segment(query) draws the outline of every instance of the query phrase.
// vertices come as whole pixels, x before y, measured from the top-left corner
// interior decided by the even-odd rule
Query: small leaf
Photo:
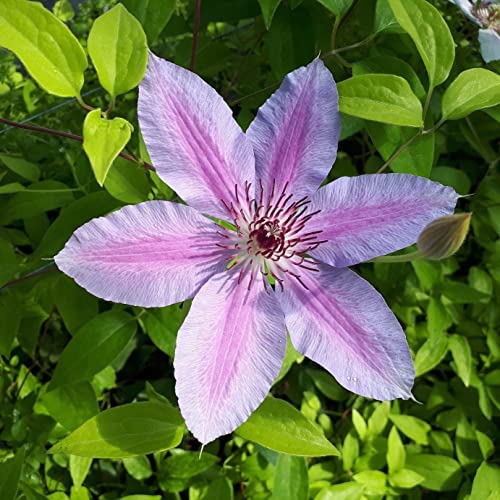
[[[0,5],[0,45],[14,52],[26,67],[31,76],[49,93],[63,97],[73,97],[79,95],[84,81],[84,72],[87,67],[87,59],[83,49],[78,41],[65,24],[39,3],[25,0],[1,0]]]
[[[428,443],[428,434],[432,427],[425,421],[409,415],[390,415],[390,419],[398,429],[400,431],[418,444],[427,445]]]
[[[274,500],[288,499],[289,500],[307,500],[309,489],[307,463],[304,457],[280,454],[275,471],[273,492],[271,498]]]
[[[260,5],[263,18],[266,29],[269,30],[275,13],[281,1],[282,0],[258,0]]]
[[[359,442],[352,431],[346,435],[342,448],[342,455],[343,468],[346,472],[353,468],[355,462],[359,455]]]
[[[363,74],[363,75],[354,76],[337,84],[339,95],[339,108],[341,112],[354,116],[378,122],[402,126],[423,127],[421,103],[412,91],[407,81],[397,75],[379,74]]]
[[[396,427],[392,427],[388,437],[387,460],[389,474],[392,475],[396,472],[404,467],[406,459],[406,453],[405,448],[402,442]]]
[[[321,4],[333,13],[336,17],[342,17],[349,9],[353,3],[353,0],[316,0]]]
[[[323,489],[315,498],[315,500],[359,500],[366,497],[363,496],[364,489],[363,485],[353,481],[351,482],[347,482],[336,484],[327,488]]]
[[[388,0],[393,12],[400,25],[410,36],[415,44],[427,70],[429,78],[430,88],[433,88],[446,80],[453,64],[455,55],[454,41],[446,23],[436,8],[424,0]]]
[[[470,346],[466,338],[459,335],[452,335],[449,339],[449,348],[453,357],[458,375],[466,387],[469,387],[472,368],[472,354]]]
[[[118,4],[95,20],[88,38],[88,51],[97,72],[100,83],[112,96],[123,94],[137,86],[142,79],[146,69],[148,54],[146,35],[140,23],[122,4]]]
[[[21,447],[13,458],[3,463],[0,463],[0,498],[3,500],[15,500],[18,488],[25,457],[25,449]]]
[[[166,450],[175,447],[181,442],[184,430],[183,420],[178,410],[169,406],[155,402],[143,402],[124,405],[107,410],[89,420],[64,439],[51,448],[50,453],[65,453],[84,457],[99,458],[123,458]]]
[[[495,465],[483,462],[477,470],[473,481],[471,494],[470,496],[470,500],[495,500],[498,496],[500,489],[500,468]]]
[[[376,470],[368,470],[357,473],[352,478],[357,482],[363,485],[368,489],[376,493],[384,494],[386,490],[386,484],[387,478],[386,474],[380,471]]]
[[[368,435],[373,437],[382,434],[387,424],[390,410],[390,402],[383,402],[381,403],[377,403],[374,411],[368,420]]]
[[[421,485],[426,488],[435,491],[452,491],[457,489],[460,483],[462,475],[460,465],[457,461],[447,456],[427,454],[426,453],[414,455],[408,455],[406,463],[406,468],[410,469],[425,478]]]
[[[134,204],[147,200],[150,189],[149,181],[145,169],[138,165],[119,157],[116,158],[107,174],[104,187],[113,197],[125,203]]]
[[[465,71],[459,74],[446,90],[442,99],[442,111],[443,119],[456,120],[464,117],[477,110],[491,107],[500,104],[500,75],[488,70],[481,68],[474,68]]]
[[[417,473],[409,469],[401,469],[389,476],[390,485],[401,488],[409,489],[413,488],[424,481],[424,477]]]
[[[355,409],[353,409],[352,414],[352,419],[353,425],[357,432],[362,442],[365,438],[367,433],[367,425],[364,419],[360,413]]]
[[[13,172],[22,177],[30,181],[34,182],[38,180],[40,176],[40,168],[36,165],[32,163],[27,161],[23,158],[4,154],[0,154],[0,161],[8,168]]]
[[[131,124],[125,119],[119,117],[109,120],[102,118],[100,109],[95,109],[87,114],[83,127],[83,147],[88,157],[95,175],[97,182],[102,186],[106,178],[108,172],[114,160],[126,145],[130,138],[133,129]]]
[[[138,481],[142,481],[152,476],[153,472],[149,461],[146,456],[142,455],[137,456],[125,458],[124,457],[123,462],[124,466],[130,476],[131,476]]]
[[[115,360],[119,354],[123,351],[134,335],[136,330],[136,323],[133,317],[122,311],[108,311],[97,316],[81,327],[63,351],[54,372],[50,386],[50,390],[66,385],[90,379]]]
[[[92,458],[84,457],[79,457],[75,455],[70,455],[69,460],[69,466],[70,474],[73,482],[73,486],[80,487],[87,476],[89,471],[92,464]]]
[[[176,7],[176,0],[122,0],[125,7],[141,22],[150,44],[156,40],[167,24],[175,11]]]
[[[399,33],[403,32],[396,19],[389,5],[388,0],[377,0],[375,11],[374,28],[374,33]]]
[[[235,432],[245,439],[250,440],[275,451],[292,455],[309,456],[338,456],[339,452],[326,438],[320,428],[308,419],[294,407],[285,401],[268,397],[264,401],[243,425],[238,428]]]
[[[448,349],[448,337],[443,333],[439,334],[434,334],[429,337],[416,354],[414,364],[416,377],[420,376],[436,367],[445,357]]]

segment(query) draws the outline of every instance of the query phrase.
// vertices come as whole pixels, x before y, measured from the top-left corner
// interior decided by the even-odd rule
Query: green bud
[[[441,260],[449,257],[458,251],[465,239],[469,230],[472,213],[462,213],[438,218],[427,225],[421,233],[417,241],[417,247],[420,254],[424,257],[431,260]]]

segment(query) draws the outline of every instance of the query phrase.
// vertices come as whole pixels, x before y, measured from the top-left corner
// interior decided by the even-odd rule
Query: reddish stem
[[[83,142],[83,137],[78,135],[63,131],[48,128],[39,126],[29,125],[23,124],[0,117],[0,122],[13,127],[29,130],[33,132],[44,133],[56,136],[67,138],[81,142]],[[138,163],[148,170],[155,171],[154,167],[150,163],[140,161],[132,155],[122,152],[118,154],[119,156],[131,162]]]
[[[201,13],[201,0],[195,0],[194,26],[193,27],[193,39],[191,55],[190,67],[191,71],[194,71],[196,60],[198,42],[199,32]]]

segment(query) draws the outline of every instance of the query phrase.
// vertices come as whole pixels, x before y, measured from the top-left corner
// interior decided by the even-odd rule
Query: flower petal
[[[105,300],[147,307],[160,307],[191,298],[212,275],[224,269],[223,250],[216,246],[219,238],[216,232],[218,226],[191,208],[180,204],[163,201],[150,201],[135,205],[127,206],[105,217],[96,218],[77,229],[64,248],[54,259],[58,267],[89,292]]]
[[[340,384],[356,394],[380,400],[386,400],[398,398],[410,399],[414,376],[414,369],[406,339],[400,325],[380,294],[367,282],[348,269],[337,269],[322,263],[318,273],[304,273],[301,278],[309,291],[294,280],[286,283],[283,294],[279,294],[287,328],[296,349],[328,370]]]
[[[320,59],[316,59],[306,67],[302,67],[288,74],[280,87],[259,110],[247,133],[254,147],[256,166],[256,178],[262,182],[265,193],[271,193],[274,181],[276,192],[281,192],[288,182],[287,192],[293,192],[297,199],[312,194],[326,177],[336,157],[340,126],[338,107],[338,95],[335,83],[331,74]]]
[[[473,3],[469,0],[449,0],[456,4],[469,19],[480,25],[481,23],[474,14],[473,11]]]
[[[253,151],[250,143],[234,119],[231,111],[220,95],[197,75],[174,64],[157,57],[151,53],[145,77],[139,88],[138,114],[142,133],[149,153],[158,175],[188,203],[200,211],[216,217],[226,218],[227,214],[221,200],[229,205],[234,200],[235,184],[243,188],[246,181],[253,183],[255,175]]]
[[[323,231],[319,236],[322,240],[329,240],[310,253],[316,258],[336,267],[345,267],[396,251],[415,243],[420,233],[428,223],[437,218],[453,213],[458,196],[453,189],[421,177],[403,174],[374,174],[340,178],[320,189],[312,199],[310,211],[322,210],[307,225],[307,231]]]
[[[245,421],[264,399],[280,370],[286,347],[286,336],[283,316],[274,293],[267,293],[256,283],[249,291],[246,282],[238,285],[238,273],[227,272],[214,277],[206,283],[194,299],[189,313],[178,334],[174,363],[177,394],[181,411],[189,429],[198,440],[205,444],[224,434],[230,433]]]
[[[480,44],[481,50],[481,54],[485,62],[488,63],[492,61],[500,60],[500,36],[497,32],[492,29],[480,29],[479,32],[478,37]]]

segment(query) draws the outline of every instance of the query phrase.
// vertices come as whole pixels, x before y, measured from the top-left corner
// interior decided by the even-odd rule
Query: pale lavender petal
[[[485,62],[488,63],[492,61],[500,60],[500,35],[492,29],[481,29],[479,31],[478,38],[480,43],[481,49],[481,54]]]
[[[265,193],[270,193],[275,182],[275,191],[280,192],[288,182],[287,191],[293,193],[297,199],[309,195],[315,191],[326,177],[336,158],[338,140],[340,132],[340,122],[338,108],[338,95],[335,83],[331,74],[320,59],[316,59],[306,67],[302,67],[288,74],[280,87],[259,110],[247,133],[254,147],[256,166],[256,177],[263,185]]]
[[[286,336],[283,316],[274,292],[266,293],[262,286],[255,284],[249,292],[246,279],[238,285],[238,273],[227,272],[210,279],[195,297],[188,315],[178,334],[174,363],[177,394],[181,411],[189,429],[200,442],[207,443],[220,436],[231,432],[244,422],[263,400],[280,370],[286,347]]]
[[[458,197],[457,193],[451,188],[418,176],[402,174],[375,174],[341,178],[321,188],[312,199],[310,211],[322,210],[307,225],[307,231],[322,231],[319,237],[327,241],[311,252],[314,257],[336,267],[350,266],[379,256],[399,250],[415,243],[420,233],[428,223],[437,218],[453,213]]]
[[[367,282],[348,269],[337,269],[322,263],[318,273],[304,273],[301,278],[308,290],[295,280],[287,282],[283,293],[279,295],[287,328],[294,346],[298,351],[327,369],[342,386],[357,394],[379,400],[388,400],[397,398],[410,399],[414,376],[414,368],[405,336],[400,325],[380,294]]]
[[[174,64],[157,57],[151,53],[145,77],[139,88],[138,114],[142,133],[150,156],[159,176],[189,204],[203,213],[222,218],[228,217],[221,199],[228,205],[234,200],[235,184],[244,190],[245,182],[254,182],[254,158],[251,144],[234,119],[231,111],[220,95],[197,75]]]
[[[474,15],[472,10],[473,8],[473,4],[471,0],[449,0],[453,3],[459,7],[466,16],[477,24],[481,24],[479,20]]]
[[[127,206],[105,217],[96,218],[77,229],[61,252],[54,258],[59,269],[71,277],[81,286],[94,295],[110,301],[145,307],[160,307],[191,298],[210,277],[225,268],[224,251],[216,245],[220,240],[217,231],[218,226],[191,208],[180,204],[163,201],[149,201],[135,205]]]

